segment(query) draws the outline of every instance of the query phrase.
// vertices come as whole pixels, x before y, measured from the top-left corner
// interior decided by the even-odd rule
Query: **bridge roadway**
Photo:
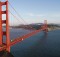
[[[12,46],[17,43],[23,41],[23,40],[32,36],[36,34],[41,31],[45,30],[46,28],[47,27],[43,28],[42,28],[38,30],[36,30],[32,32],[22,36],[17,38],[12,41],[8,47],[11,46]],[[5,43],[4,45],[0,46],[0,51],[5,50],[7,48]]]

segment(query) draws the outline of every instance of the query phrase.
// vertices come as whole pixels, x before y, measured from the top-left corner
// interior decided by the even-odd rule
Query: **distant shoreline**
[[[42,24],[29,24],[31,25],[26,25],[14,26],[9,26],[11,30],[12,29],[20,29],[20,28],[28,30],[37,30],[41,28]],[[52,24],[48,24],[48,31],[59,30],[60,29],[60,25]],[[4,27],[5,27],[5,26],[4,25]]]
[[[60,30],[60,28],[59,27],[54,27],[54,28],[48,27],[48,31]],[[34,30],[34,29],[26,29],[26,28],[12,28],[10,27],[10,29],[25,29],[25,30]],[[36,30],[36,29],[35,30]]]

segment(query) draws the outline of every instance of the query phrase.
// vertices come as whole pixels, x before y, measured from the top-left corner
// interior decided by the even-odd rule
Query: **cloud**
[[[31,13],[26,14],[29,16],[35,16],[35,14]]]
[[[30,13],[25,14],[31,17],[42,17],[46,15],[40,14],[38,14]]]
[[[26,16],[31,17],[37,17],[46,18],[49,17],[47,18],[53,17],[51,18],[59,17],[60,19],[60,14],[56,14],[52,13],[50,14],[40,14],[32,13],[29,13],[25,14]]]

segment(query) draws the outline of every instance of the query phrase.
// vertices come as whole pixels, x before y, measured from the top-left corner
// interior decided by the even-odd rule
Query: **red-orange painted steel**
[[[10,52],[10,46],[8,46],[10,43],[9,31],[9,25],[8,14],[8,0],[6,2],[6,38],[7,50],[8,51]]]
[[[8,15],[8,1],[6,0],[6,2],[0,2],[0,48],[1,50],[6,49],[6,51],[10,52],[10,45],[9,47],[10,43],[9,32],[9,28]],[[6,31],[3,31],[2,29],[2,25],[3,23],[6,24]],[[6,14],[6,20],[2,20],[2,14]],[[3,43],[3,38],[4,34],[6,37],[6,41],[4,45]],[[2,11],[2,6],[5,5],[6,5],[6,11]],[[6,47],[6,48],[5,49],[5,47]]]
[[[43,29],[36,30],[32,32],[21,37],[17,38],[11,42],[11,46],[17,43],[22,41],[22,38],[24,40],[25,39],[32,36],[41,31],[47,29],[45,28],[41,28]]]
[[[3,2],[0,4],[5,5],[6,5],[6,2]]]
[[[45,27],[43,28],[42,28],[38,30],[36,30],[32,32],[20,37],[15,39],[15,40],[11,42],[8,46],[4,46],[3,48],[0,48],[0,51],[5,49],[10,46],[12,46],[17,43],[23,41],[23,40],[36,34],[41,31],[45,30],[47,28]]]
[[[2,11],[2,14],[6,14],[6,11]]]
[[[12,46],[17,43],[22,41],[27,38],[32,36],[38,33],[38,32],[40,32],[40,31],[45,31],[48,28],[44,25],[44,26],[42,26],[42,28],[38,30],[36,30],[23,36],[19,37],[14,40],[9,44],[7,46],[6,45],[0,48],[0,51],[6,49],[6,48],[10,48]],[[47,24],[46,24],[47,25]],[[46,32],[47,32],[47,31]],[[9,50],[9,49],[8,50]]]
[[[44,20],[44,25],[46,29],[45,30],[47,33],[48,31],[48,29],[47,20]]]
[[[2,20],[2,24],[6,24],[6,20]]]
[[[0,45],[2,45],[2,15],[1,10],[2,12],[2,6],[0,1]]]
[[[17,38],[13,41],[12,40],[11,45],[13,45],[17,43],[22,41],[22,38],[24,40],[25,39],[32,36],[33,35],[39,32],[41,30],[37,30],[33,32],[32,32],[21,37]]]
[[[45,30],[47,28],[42,28],[38,30],[36,30],[23,36],[19,37],[14,40],[6,47],[5,45],[3,48],[0,48],[0,51],[7,48],[7,47],[15,45],[16,44],[19,42],[23,41],[23,40],[36,34],[41,31]]]
[[[44,25],[40,28],[42,29],[36,30],[34,31],[25,35],[18,38],[17,38],[11,42],[10,43],[9,30],[9,26],[8,13],[8,0],[5,1],[7,2],[0,2],[0,51],[5,50],[9,52],[10,52],[10,47],[15,44],[22,41],[27,38],[32,36],[37,33],[43,30],[47,32],[47,21],[45,19]],[[6,31],[3,31],[2,29],[2,25],[3,23],[6,24]],[[2,5],[6,5],[6,11],[2,11]],[[6,14],[6,20],[2,20],[2,14]],[[3,38],[4,34],[6,37],[6,43],[3,44]]]

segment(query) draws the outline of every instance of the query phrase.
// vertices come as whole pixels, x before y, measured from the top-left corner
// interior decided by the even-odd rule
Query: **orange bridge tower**
[[[44,26],[45,30],[43,31],[48,32],[48,29],[47,20],[44,20]]]
[[[4,49],[3,48],[5,45],[6,49],[5,50],[9,52],[10,52],[10,48],[9,44],[10,46],[10,41],[9,32],[9,28],[8,15],[8,0],[4,1],[6,2],[1,2],[0,0],[0,48]],[[7,25],[6,26],[5,32],[3,29],[3,24]],[[2,20],[2,15],[6,15],[5,19],[6,17],[5,21],[3,18]],[[2,6],[4,6],[5,4],[6,8],[5,6],[6,10],[3,10]],[[4,43],[3,39],[3,37],[4,35],[6,39]]]

